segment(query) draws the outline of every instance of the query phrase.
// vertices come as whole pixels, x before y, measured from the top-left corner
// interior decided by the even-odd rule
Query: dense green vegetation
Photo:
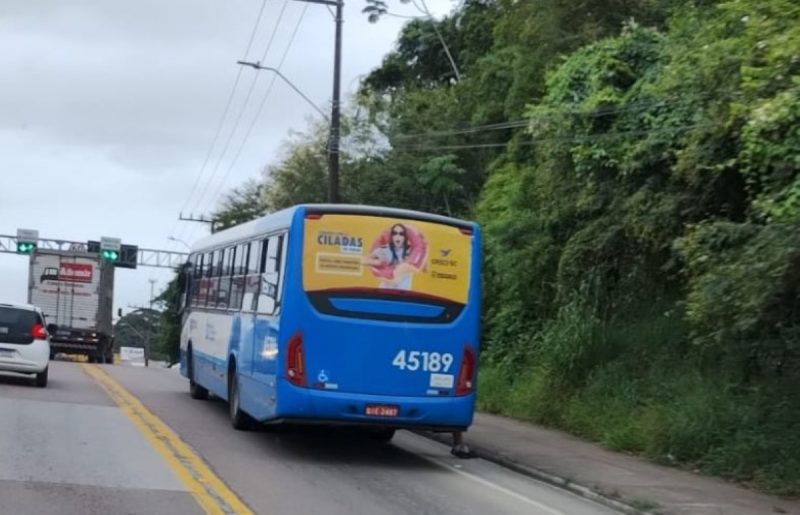
[[[141,308],[133,311],[120,318],[114,326],[114,344],[115,352],[119,352],[119,347],[131,347],[150,348],[150,359],[158,360],[167,359],[167,355],[162,349],[160,342],[160,335],[168,328],[162,324],[162,313],[155,309]]]
[[[365,80],[347,115],[342,184],[345,201],[407,207],[477,219],[485,229],[485,311],[480,398],[481,409],[559,427],[618,449],[752,483],[771,492],[800,495],[800,115],[800,5],[793,0],[586,0],[578,3],[549,0],[470,0],[444,20],[416,19],[405,27],[394,51]],[[314,127],[288,142],[281,160],[270,167],[260,188],[260,209],[268,211],[296,203],[325,199],[325,127]],[[242,206],[231,199],[216,214],[236,220]],[[461,74],[457,78],[433,27],[447,43]]]

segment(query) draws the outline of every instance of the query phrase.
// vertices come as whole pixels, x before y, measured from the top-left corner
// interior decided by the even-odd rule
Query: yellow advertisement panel
[[[373,216],[336,214],[327,214],[319,218],[305,219],[303,266],[303,283],[305,291],[315,291],[331,289],[367,288],[410,291],[465,304],[468,296],[472,237],[451,226],[412,220]]]

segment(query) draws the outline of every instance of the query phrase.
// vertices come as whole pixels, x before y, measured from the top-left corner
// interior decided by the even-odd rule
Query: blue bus
[[[451,432],[464,431],[473,421],[479,346],[480,290],[480,231],[475,223],[414,211],[379,207],[344,205],[299,205],[214,234],[194,245],[184,271],[180,371],[189,381],[191,397],[202,400],[210,393],[229,402],[231,423],[238,430],[259,423],[303,423],[366,426],[379,438],[388,441],[399,427]]]

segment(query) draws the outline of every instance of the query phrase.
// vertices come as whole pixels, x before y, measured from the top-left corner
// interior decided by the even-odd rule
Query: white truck
[[[48,330],[51,336],[51,359],[56,353],[79,354],[86,355],[90,362],[113,363],[113,348],[112,327],[114,271],[113,265],[102,260],[98,254],[76,251],[61,251],[36,249],[30,259],[28,301],[41,309],[44,313]]]

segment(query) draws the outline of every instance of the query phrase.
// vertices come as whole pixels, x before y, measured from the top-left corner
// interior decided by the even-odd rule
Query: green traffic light
[[[24,242],[17,242],[16,248],[18,253],[28,254],[32,253],[36,246],[34,243]]]
[[[109,250],[103,250],[101,254],[102,258],[107,261],[117,261],[119,258],[119,254],[117,251]]]

